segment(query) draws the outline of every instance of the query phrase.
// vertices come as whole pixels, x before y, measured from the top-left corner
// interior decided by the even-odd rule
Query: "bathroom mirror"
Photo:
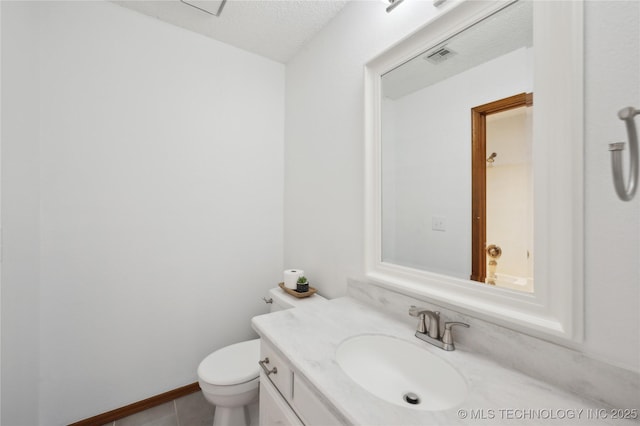
[[[382,261],[527,292],[533,292],[533,245],[531,155],[531,132],[532,102],[533,78],[533,3],[520,1],[512,4],[456,34],[382,76],[381,144],[382,148]],[[436,186],[429,183],[443,181]]]
[[[523,331],[561,341],[582,339],[582,259],[583,255],[582,144],[582,2],[541,2],[523,0],[515,1],[464,1],[452,5],[420,30],[365,64],[365,151],[366,155],[365,264],[367,278],[397,291]],[[478,236],[478,226],[473,223],[478,215],[478,205],[485,210],[484,233],[491,222],[505,221],[477,200],[478,176],[487,179],[487,170],[501,163],[526,163],[520,174],[527,192],[518,199],[510,197],[519,211],[524,237],[516,251],[524,257],[525,271],[514,279],[531,280],[531,287],[487,285],[487,278],[498,278],[491,273],[489,261],[499,259],[495,272],[500,272],[501,244],[506,244],[506,236]],[[482,116],[482,126],[509,118],[521,122],[524,129],[520,161],[502,145],[485,145],[474,151],[473,134],[479,132],[473,116]],[[493,197],[485,182],[484,201]],[[478,164],[482,164],[483,174],[478,174]]]

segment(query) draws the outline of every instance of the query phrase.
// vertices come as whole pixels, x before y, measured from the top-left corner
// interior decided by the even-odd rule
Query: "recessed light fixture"
[[[227,0],[179,0],[183,3],[199,10],[213,16],[219,17],[222,11]]]

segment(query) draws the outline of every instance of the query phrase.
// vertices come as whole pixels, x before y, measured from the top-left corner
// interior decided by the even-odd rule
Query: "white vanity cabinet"
[[[261,361],[262,369],[260,375],[260,426],[286,425],[291,426],[322,426],[341,425],[342,423],[330,412],[309,387],[305,380],[298,376],[285,360],[276,353],[269,344],[261,340]]]
[[[260,409],[259,416],[261,426],[302,426],[304,425],[265,374],[261,372],[260,379],[260,394],[259,405]]]

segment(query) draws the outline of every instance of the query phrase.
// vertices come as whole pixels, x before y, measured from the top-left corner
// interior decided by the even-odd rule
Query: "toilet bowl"
[[[260,339],[254,339],[225,347],[207,356],[200,364],[198,368],[198,382],[205,398],[216,407],[213,426],[244,426],[248,424],[245,407],[258,398],[259,388],[259,367],[258,362],[260,350]]]
[[[245,426],[249,424],[246,406],[257,400],[259,392],[259,378],[260,338],[229,345],[216,351],[207,356],[199,365],[197,371],[199,384],[205,398],[216,407],[213,426]],[[286,294],[279,287],[269,290],[269,298],[264,300],[270,304],[270,312],[327,301],[317,294],[310,298],[298,299]]]

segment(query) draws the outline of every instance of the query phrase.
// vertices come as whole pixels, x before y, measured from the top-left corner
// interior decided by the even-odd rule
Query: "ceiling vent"
[[[457,53],[445,46],[443,46],[427,54],[424,59],[434,64],[438,64],[445,61],[453,56],[457,55]]]

